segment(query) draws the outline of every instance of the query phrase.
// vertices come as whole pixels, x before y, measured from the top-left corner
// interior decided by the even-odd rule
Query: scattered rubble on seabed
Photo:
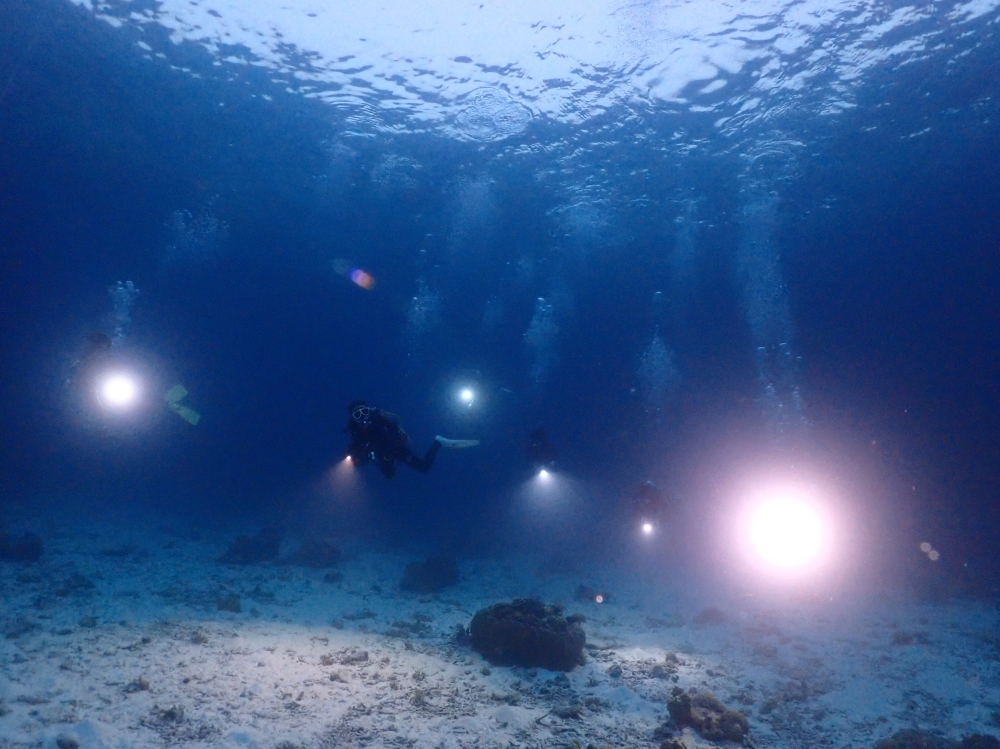
[[[957,740],[970,733],[997,733],[1000,704],[1000,648],[994,608],[973,602],[922,604],[881,599],[864,604],[828,601],[769,607],[752,599],[710,600],[619,568],[539,575],[540,561],[526,558],[459,560],[459,582],[433,595],[399,588],[407,566],[421,557],[357,550],[344,554],[335,571],[280,562],[234,565],[217,562],[235,536],[186,538],[155,531],[120,534],[90,528],[41,533],[46,551],[37,562],[0,562],[0,747],[265,747],[427,747],[698,747],[716,745],[692,727],[671,722],[670,699],[712,692],[720,706],[746,717],[746,743],[762,747],[870,747],[901,729],[921,728]],[[468,646],[468,627],[477,610],[518,598],[533,598],[560,607],[586,631],[585,662],[565,672],[491,665]],[[613,593],[601,604],[575,593],[590,584]]]

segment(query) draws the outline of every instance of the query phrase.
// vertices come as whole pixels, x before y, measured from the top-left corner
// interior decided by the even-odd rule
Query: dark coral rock
[[[669,715],[673,724],[678,727],[683,727],[691,725],[691,696],[679,687],[674,687],[667,706]]]
[[[21,535],[9,535],[0,530],[0,560],[25,563],[37,561],[42,556],[44,549],[42,541],[38,536],[29,533]]]
[[[126,694],[131,694],[143,691],[150,691],[150,684],[146,679],[139,677],[123,687]]]
[[[976,734],[972,734],[963,738],[959,749],[1000,749],[1000,740],[991,735]]]
[[[368,651],[352,652],[342,653],[339,657],[339,663],[346,665],[357,665],[369,662],[369,655]]]
[[[903,646],[910,645],[915,643],[924,645],[928,643],[928,638],[926,633],[921,632],[911,633],[902,631],[898,631],[893,634],[892,641],[892,645]]]
[[[976,734],[972,734],[963,738],[959,749],[1000,749],[1000,740],[992,735]]]
[[[585,633],[579,624],[568,622],[560,606],[548,606],[535,599],[517,599],[512,602],[497,604],[477,612],[470,625],[470,641],[472,648],[494,665],[509,666],[537,667],[555,671],[568,671],[584,663],[583,649],[586,641]]]
[[[899,731],[888,738],[877,743],[874,749],[958,749],[959,743],[927,731],[907,729]]]
[[[13,640],[30,633],[35,630],[41,628],[38,624],[29,620],[22,616],[18,616],[15,618],[4,622],[1,629],[5,638]]]
[[[710,692],[700,692],[692,695],[685,692],[680,687],[675,687],[667,706],[671,719],[675,726],[681,728],[689,726],[693,728],[705,739],[711,741],[723,741],[742,742],[749,731],[748,721],[743,714],[729,709]]]
[[[676,674],[677,668],[670,664],[654,664],[650,670],[648,675],[652,678],[661,679],[667,679]]]
[[[67,578],[61,586],[54,591],[55,595],[61,597],[66,597],[75,594],[84,593],[82,592],[93,590],[96,586],[94,582],[80,574],[76,573]]]
[[[117,558],[123,558],[131,556],[140,552],[139,547],[131,544],[127,544],[119,546],[105,549],[101,551],[102,556]]]
[[[286,564],[317,569],[324,569],[336,566],[341,561],[341,553],[338,547],[331,541],[327,539],[314,539],[306,539],[299,548],[285,560]]]
[[[562,719],[567,720],[573,719],[578,720],[583,717],[583,706],[577,703],[573,703],[554,707],[550,713]]]
[[[220,597],[217,601],[217,609],[221,611],[226,611],[236,613],[241,613],[242,610],[240,596],[236,594],[231,594]]]
[[[604,603],[608,602],[610,597],[608,593],[604,591],[584,585],[579,585],[574,594],[575,600],[593,603]]]
[[[184,722],[184,709],[180,706],[173,706],[164,709],[155,704],[151,712],[151,720],[142,719],[141,723],[145,725],[160,723],[162,724],[179,723]]]
[[[432,556],[423,562],[412,562],[406,566],[399,588],[404,591],[419,593],[429,593],[438,592],[457,583],[459,579],[459,569],[455,560],[441,556]]]
[[[278,556],[282,532],[272,528],[265,528],[260,531],[256,537],[242,536],[237,537],[218,561],[227,564],[252,564],[275,560]]]
[[[694,622],[701,625],[714,625],[724,623],[727,618],[724,612],[717,608],[713,607],[708,607],[694,617]]]

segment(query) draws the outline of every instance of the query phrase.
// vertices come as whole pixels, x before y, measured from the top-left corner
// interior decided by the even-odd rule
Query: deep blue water
[[[1000,124],[995,30],[947,70],[935,60],[870,69],[853,108],[828,117],[808,111],[786,115],[779,130],[723,135],[708,116],[682,115],[687,140],[710,145],[681,153],[664,150],[678,115],[667,105],[611,108],[581,124],[540,116],[511,138],[482,142],[388,128],[358,136],[350,112],[287,92],[264,71],[196,78],[137,54],[133,38],[70,3],[10,1],[0,4],[0,301],[0,493],[9,512],[47,503],[135,506],[215,522],[277,523],[300,530],[324,524],[366,537],[466,552],[515,543],[502,517],[532,473],[521,452],[529,431],[542,425],[560,453],[559,467],[586,495],[566,535],[588,543],[614,524],[638,483],[652,479],[685,510],[676,535],[706,559],[711,514],[724,504],[734,476],[763,465],[833,489],[862,521],[857,544],[886,550],[887,567],[935,577],[938,588],[989,593],[1000,576],[996,544],[1000,490]],[[339,514],[334,498],[315,489],[346,449],[346,403],[361,397],[397,413],[421,452],[436,434],[481,439],[476,450],[443,453],[426,477],[401,468],[392,483],[365,469],[365,511]],[[109,417],[67,379],[91,332],[114,332],[110,285],[131,280],[140,291],[116,356],[144,375],[148,396],[137,412]],[[673,353],[675,369],[652,394],[642,356],[658,331]],[[203,420],[193,428],[162,407],[161,391],[182,382]],[[356,287],[332,267],[338,257],[376,276],[373,290]],[[470,377],[479,387],[475,412],[454,406],[452,387]],[[943,553],[930,573],[917,546],[926,539]],[[193,68],[210,65],[203,50],[179,45]],[[764,368],[754,354],[763,340],[770,348]],[[552,306],[551,318],[537,316],[539,296]],[[580,202],[596,183],[600,200]]]

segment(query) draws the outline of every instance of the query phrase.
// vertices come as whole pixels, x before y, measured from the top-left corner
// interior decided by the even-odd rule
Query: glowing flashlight
[[[103,402],[112,407],[121,408],[129,406],[137,397],[138,389],[134,380],[126,375],[116,374],[108,377],[103,383],[100,390]]]
[[[471,388],[466,387],[461,389],[458,395],[459,400],[464,404],[471,407],[475,398],[475,394]]]
[[[652,535],[654,529],[654,525],[648,521],[642,522],[641,531],[646,535]]]
[[[752,512],[749,522],[749,542],[756,556],[770,567],[790,571],[802,568],[817,562],[824,552],[827,541],[827,531],[820,513],[808,502],[791,493],[782,493],[765,499]]]
[[[547,470],[543,468],[538,472],[538,477],[540,481],[545,482],[551,479],[551,474]]]

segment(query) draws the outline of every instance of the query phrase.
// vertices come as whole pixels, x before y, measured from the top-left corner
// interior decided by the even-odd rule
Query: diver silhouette
[[[656,524],[665,521],[669,511],[668,499],[665,493],[651,481],[647,480],[638,487],[632,497],[632,514],[635,520],[641,523],[649,522]]]
[[[88,387],[92,384],[91,380],[100,367],[106,366],[110,358],[110,353],[112,346],[112,341],[109,336],[101,332],[94,332],[88,337],[84,347],[77,359],[70,364],[69,371],[64,383],[67,387],[76,386]]]
[[[355,466],[361,466],[375,460],[384,476],[394,478],[396,461],[401,462],[420,472],[430,471],[440,447],[457,448],[471,447],[479,444],[478,440],[457,440],[436,436],[431,446],[422,457],[414,452],[410,438],[402,428],[396,415],[360,401],[354,401],[348,408],[351,417],[347,428],[352,440],[348,450],[348,456]]]
[[[547,436],[543,428],[539,428],[530,433],[529,442],[525,450],[525,454],[528,461],[535,469],[552,468],[556,462],[557,454],[555,450],[548,441]]]

